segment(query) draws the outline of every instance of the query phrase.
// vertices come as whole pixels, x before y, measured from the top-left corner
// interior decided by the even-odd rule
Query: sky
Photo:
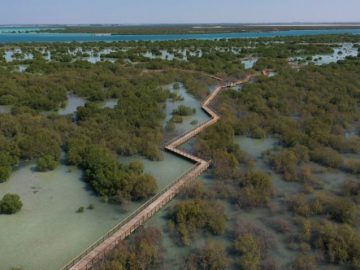
[[[1,7],[0,12],[0,24],[93,24],[97,23],[110,24],[137,24],[192,23],[254,23],[295,22],[360,22],[360,0],[0,0]]]

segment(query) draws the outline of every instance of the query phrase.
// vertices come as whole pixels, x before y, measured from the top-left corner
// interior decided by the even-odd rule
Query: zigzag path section
[[[180,146],[194,137],[207,128],[215,124],[220,120],[220,116],[209,107],[211,103],[218,95],[224,89],[249,82],[253,75],[247,75],[244,79],[231,82],[224,82],[213,91],[205,100],[202,104],[202,108],[212,119],[183,134],[170,141],[165,147],[166,150],[190,161],[194,163],[194,166],[182,176],[165,188],[119,224],[81,254],[75,258],[62,268],[62,270],[86,270],[90,269],[97,263],[105,259],[106,254],[115,248],[119,242],[123,240],[131,234],[171,200],[189,183],[198,177],[209,168],[210,162],[190,154],[178,148]],[[217,77],[212,78],[223,81]]]

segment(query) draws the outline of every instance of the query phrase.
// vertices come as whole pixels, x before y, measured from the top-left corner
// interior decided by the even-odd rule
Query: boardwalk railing
[[[181,157],[192,161],[195,165],[181,176],[174,182],[168,185],[153,197],[138,208],[136,210],[89,247],[78,256],[65,265],[61,270],[88,270],[97,262],[102,258],[104,258],[106,253],[114,248],[118,242],[122,240],[128,236],[159,210],[177,194],[190,180],[194,180],[204,172],[210,166],[210,162],[197,157],[177,148],[178,147],[198,134],[203,130],[217,122],[221,117],[208,106],[219,93],[222,90],[229,87],[247,82],[252,78],[249,74],[244,80],[240,80],[233,83],[227,83],[222,86],[217,87],[207,98],[202,104],[202,108],[212,119],[199,125],[193,129],[170,141],[165,148],[167,150]]]

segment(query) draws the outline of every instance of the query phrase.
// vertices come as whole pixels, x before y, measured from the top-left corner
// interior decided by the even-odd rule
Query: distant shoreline
[[[242,25],[223,24],[201,25],[154,25],[132,26],[109,26],[105,25],[103,26],[99,25],[95,26],[64,26],[57,28],[56,27],[39,29],[35,32],[44,33],[68,33],[66,34],[74,33],[81,34],[79,33],[109,35],[154,35],[177,34],[210,34],[233,33],[262,32],[297,30],[315,30],[338,29],[345,29],[349,28],[360,29],[360,23],[344,24],[318,24],[264,24]]]

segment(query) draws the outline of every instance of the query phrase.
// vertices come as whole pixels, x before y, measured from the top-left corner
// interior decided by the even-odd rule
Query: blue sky
[[[75,24],[82,23],[113,23],[128,24],[151,23],[219,23],[223,22],[236,23],[271,22],[360,22],[360,0],[0,0],[1,5],[0,14],[0,24],[4,24],[69,23]]]

